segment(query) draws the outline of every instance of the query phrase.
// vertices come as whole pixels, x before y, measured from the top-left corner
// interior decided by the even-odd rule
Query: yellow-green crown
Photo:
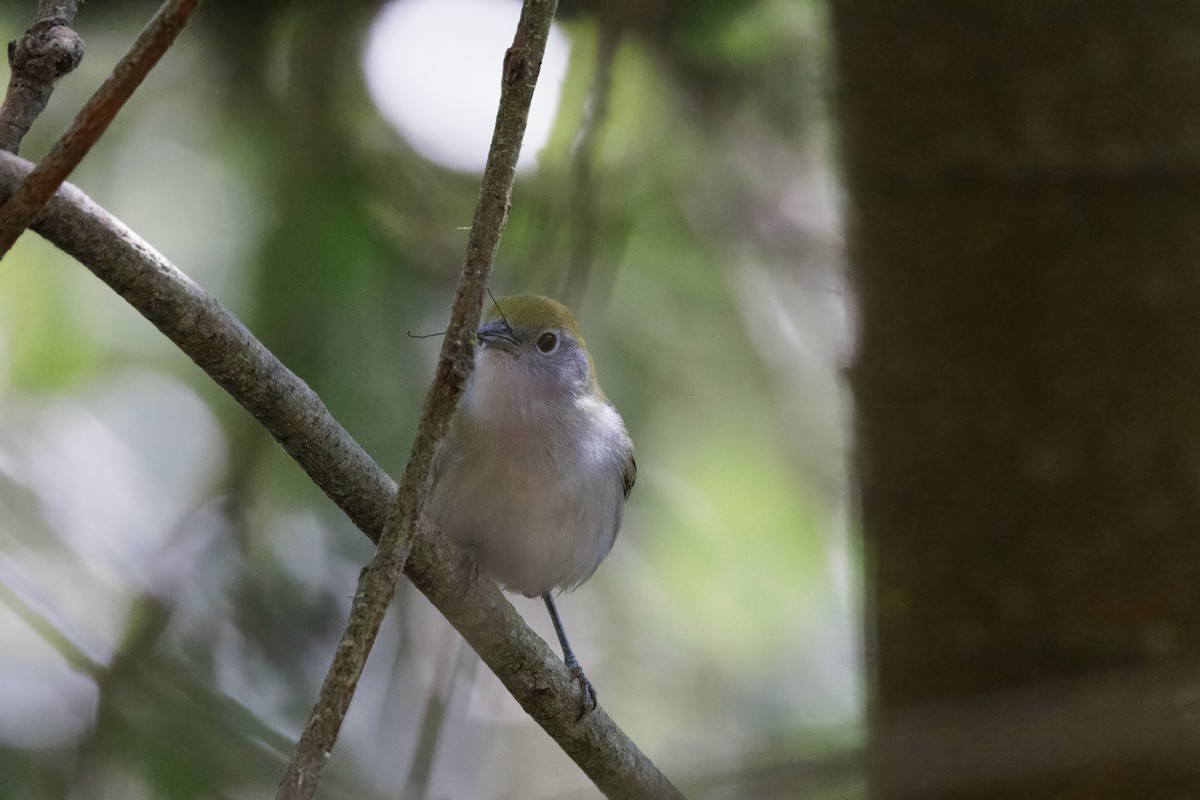
[[[519,331],[537,330],[548,328],[563,328],[582,346],[583,340],[579,326],[574,316],[568,307],[550,298],[534,295],[514,295],[501,298],[485,308],[484,321],[491,322],[499,320],[503,317],[514,330]]]

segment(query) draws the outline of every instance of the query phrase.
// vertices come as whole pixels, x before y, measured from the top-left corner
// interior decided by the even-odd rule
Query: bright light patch
[[[506,49],[511,44],[521,5],[513,0],[395,0],[385,7],[372,25],[362,62],[370,95],[383,115],[424,157],[449,168],[469,172],[482,172],[499,102],[501,68]],[[518,169],[533,168],[536,155],[548,139],[557,110],[568,61],[568,42],[558,28],[552,28],[533,102]]]

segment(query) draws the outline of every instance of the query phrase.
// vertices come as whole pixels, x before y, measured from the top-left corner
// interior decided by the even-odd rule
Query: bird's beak
[[[480,344],[488,348],[496,348],[509,353],[515,352],[517,344],[510,328],[503,320],[488,322],[477,330],[477,339]]]

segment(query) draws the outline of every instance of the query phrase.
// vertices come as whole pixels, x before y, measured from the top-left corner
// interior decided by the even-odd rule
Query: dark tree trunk
[[[861,302],[861,353],[854,375],[862,507],[867,549],[872,677],[873,795],[992,798],[1196,798],[1200,789],[1200,3],[834,0],[845,171],[851,195],[849,244]]]

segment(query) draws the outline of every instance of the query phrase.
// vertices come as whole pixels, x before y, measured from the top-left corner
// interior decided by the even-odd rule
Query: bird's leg
[[[580,710],[576,720],[581,719],[597,707],[597,693],[586,677],[568,641],[551,593],[547,592],[542,597],[550,616],[563,653],[564,664],[570,672],[572,680],[579,684],[581,693]]]

